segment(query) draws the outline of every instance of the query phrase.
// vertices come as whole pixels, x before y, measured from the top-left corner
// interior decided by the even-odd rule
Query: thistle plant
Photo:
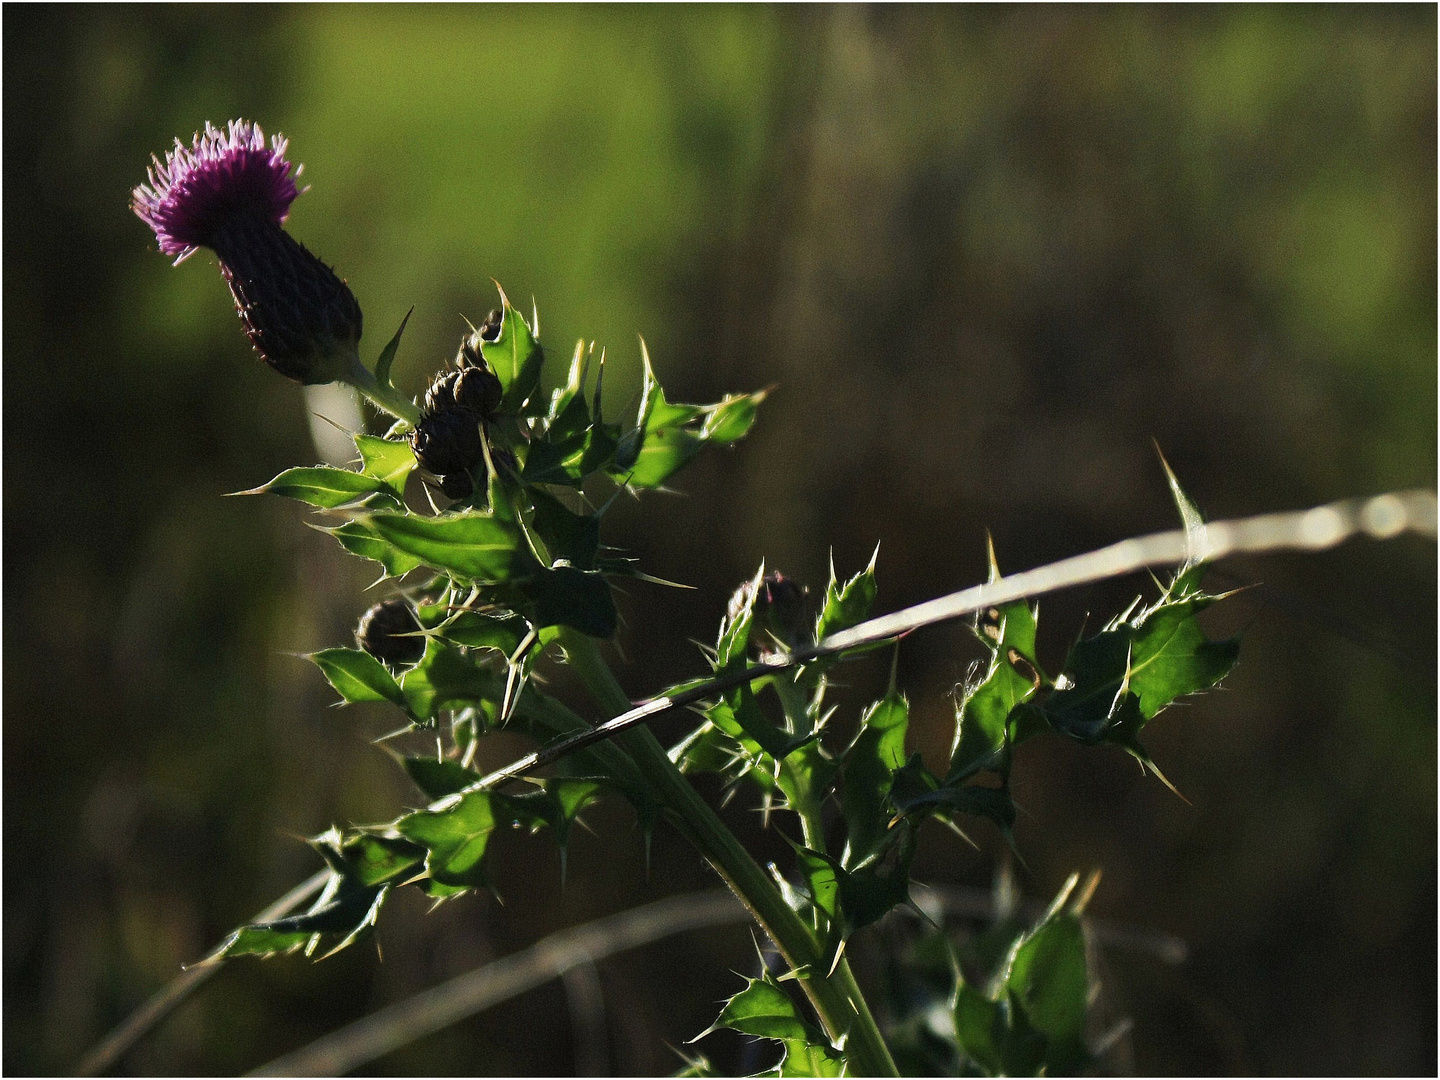
[[[347,284],[283,229],[300,171],[256,125],[238,120],[175,147],[134,193],[133,207],[178,264],[203,247],[214,251],[256,354],[298,383],[349,382],[395,420],[384,437],[355,432],[356,467],[292,467],[249,493],[282,495],[310,505],[345,551],[377,564],[391,591],[359,620],[353,646],[325,648],[310,657],[345,702],[387,702],[404,732],[424,732],[430,751],[398,756],[424,806],[370,826],[334,827],[309,841],[326,866],[308,911],[239,927],[211,959],[294,952],[325,956],[362,938],[395,888],[418,888],[439,902],[490,887],[489,847],[506,827],[550,831],[562,851],[578,815],[600,797],[627,800],[646,829],[673,826],[699,851],[745,906],[780,956],[780,972],[762,971],[725,1004],[714,1024],[777,1042],[776,1075],[894,1075],[904,1070],[1071,1074],[1095,1063],[1082,913],[1095,882],[1072,880],[1036,924],[1003,923],[979,945],[959,948],[940,935],[933,1008],[872,1010],[846,959],[849,942],[896,908],[913,907],[910,870],[925,820],[1010,834],[1017,814],[1008,784],[1018,748],[1037,735],[1120,747],[1163,781],[1141,737],[1170,703],[1218,684],[1238,659],[1238,641],[1211,641],[1197,617],[1220,598],[1203,590],[1205,560],[1276,541],[1232,524],[1207,525],[1170,475],[1184,529],[1043,577],[1002,578],[993,550],[986,585],[876,620],[877,560],[850,576],[836,574],[812,596],[785,575],[761,567],[725,604],[706,674],[632,707],[600,648],[617,633],[614,582],[645,577],[643,567],[601,542],[604,511],[616,493],[665,487],[701,451],[741,440],[755,423],[765,390],[698,405],[669,401],[643,344],[639,410],[620,418],[608,412],[603,395],[604,352],[581,340],[550,392],[536,315],[526,318],[501,291],[498,308],[469,331],[415,404],[389,380],[404,322],[368,368],[360,359],[361,308]],[[982,657],[958,692],[951,753],[936,770],[907,748],[909,701],[896,681],[858,716],[858,733],[841,744],[827,695],[835,666],[930,622],[969,615]],[[1141,599],[1056,659],[1039,655],[1035,595],[1052,588],[1166,561],[1181,565],[1148,602]],[[761,867],[689,782],[696,773],[717,773],[731,791],[757,801],[792,849],[790,865]],[[1362,525],[1379,536],[1424,521],[1427,503],[1371,504],[1344,510],[1329,543]],[[489,777],[474,770],[479,741],[498,730],[522,731],[541,749]],[[532,675],[543,658],[570,665],[590,695],[589,705],[566,704],[541,690]],[[698,715],[693,731],[666,749],[644,724],[651,716],[683,706]]]

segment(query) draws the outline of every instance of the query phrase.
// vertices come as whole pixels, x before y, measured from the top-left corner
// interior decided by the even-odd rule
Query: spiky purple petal
[[[190,148],[178,140],[163,162],[153,155],[148,184],[137,185],[132,194],[132,210],[154,230],[161,251],[181,262],[200,247],[214,247],[216,238],[240,219],[261,219],[278,225],[286,219],[290,205],[301,192],[295,181],[302,169],[292,166],[284,156],[289,141],[275,135],[268,149],[260,126],[245,120],[231,120],[224,132],[207,123],[203,133],[197,133]]]

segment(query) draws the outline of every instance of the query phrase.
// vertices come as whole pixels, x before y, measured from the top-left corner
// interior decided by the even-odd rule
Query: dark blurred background
[[[828,559],[853,573],[879,541],[882,611],[979,581],[988,528],[1004,569],[1019,570],[1175,522],[1152,438],[1208,516],[1245,515],[1436,482],[1436,10],[1421,7],[830,8],[14,7],[4,17],[4,1071],[65,1072],[107,1030],[223,935],[319,865],[295,836],[392,815],[415,796],[371,739],[396,722],[382,709],[335,710],[321,675],[293,654],[347,641],[374,571],[307,527],[297,504],[221,497],[319,457],[309,412],[347,402],[306,396],[252,358],[209,252],[173,270],[126,204],[153,150],[239,115],[287,135],[313,189],[295,205],[290,230],[349,279],[366,312],[368,359],[416,304],[395,371],[414,392],[494,303],[492,276],[526,309],[534,296],[553,355],[583,336],[609,346],[609,400],[634,399],[640,333],[673,400],[779,384],[750,439],[678,476],[679,494],[616,504],[607,537],[689,592],[636,584],[624,602],[622,678],[636,697],[697,673],[730,590],[761,561],[821,588]],[[1045,899],[1072,869],[1103,868],[1095,915],[1184,937],[1192,954],[1178,969],[1132,951],[1105,957],[1106,994],[1135,1020],[1130,1063],[1139,1073],[1433,1074],[1436,1068],[1436,556],[1433,542],[1409,537],[1313,555],[1238,559],[1214,570],[1213,587],[1264,582],[1215,611],[1214,633],[1245,632],[1240,664],[1222,689],[1164,716],[1146,741],[1188,806],[1118,753],[1043,740],[1021,752],[1015,779],[1024,892]],[[550,838],[505,840],[496,870],[506,904],[470,898],[435,911],[402,892],[383,913],[377,939],[318,965],[299,957],[235,963],[126,1058],[121,1071],[166,1074],[242,1072],[377,1008],[571,924],[715,881],[673,832],[657,834],[649,874],[631,814],[611,801],[574,838],[564,889]],[[683,936],[600,964],[616,1072],[668,1072],[755,955],[746,929]],[[565,996],[553,983],[375,1063],[377,1073],[566,1074],[576,1068]],[[916,634],[899,653],[915,746],[937,763],[949,747],[955,687],[979,651],[961,628]],[[1041,656],[1056,664],[1088,612],[1092,629],[1148,583],[1133,578],[1044,600]],[[981,826],[974,851],[937,826],[922,846],[920,880],[987,886],[1005,845]],[[844,719],[884,684],[879,663],[845,669]],[[725,812],[765,858],[784,857],[742,798]]]

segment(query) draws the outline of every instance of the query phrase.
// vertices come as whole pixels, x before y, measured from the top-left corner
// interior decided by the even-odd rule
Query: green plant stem
[[[847,964],[842,958],[831,975],[825,972],[822,947],[797,913],[786,904],[775,884],[672,762],[654,735],[644,727],[628,732],[621,740],[640,770],[681,829],[734,892],[778,948],[792,970],[802,973],[798,980],[815,1009],[830,1039],[845,1046],[855,1075],[898,1076],[898,1070]],[[596,640],[567,628],[559,639],[573,667],[599,706],[612,716],[630,709],[629,700],[600,653]]]
[[[806,712],[804,699],[793,682],[791,673],[785,672],[774,675],[768,682],[775,690],[787,719],[790,735],[809,735],[812,730],[810,717]],[[823,821],[819,806],[807,799],[802,804],[789,806],[800,819],[803,841],[810,850],[825,852]],[[783,761],[780,768],[789,769]]]
[[[517,716],[531,728],[532,734],[546,739],[561,738],[590,727],[584,720],[559,701],[529,686],[522,693],[516,707]],[[597,743],[586,751],[598,751],[590,756],[593,767],[604,772],[627,787],[634,787],[638,794],[654,798],[650,785],[629,755],[616,742]]]
[[[413,427],[418,423],[421,413],[417,406],[387,382],[383,383],[359,360],[358,356],[353,356],[350,370],[342,380],[356,388],[364,396],[379,408],[408,423]]]

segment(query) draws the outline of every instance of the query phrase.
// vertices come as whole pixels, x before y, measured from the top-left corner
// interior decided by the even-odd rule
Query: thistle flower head
[[[268,148],[261,127],[246,120],[232,120],[224,132],[207,123],[203,133],[197,133],[190,148],[178,140],[163,162],[153,155],[148,184],[137,185],[132,194],[132,210],[154,230],[161,251],[181,262],[201,247],[214,247],[217,237],[241,219],[267,220],[277,225],[285,220],[292,202],[302,193],[295,183],[302,167],[293,167],[284,155],[289,141],[276,134]]]
[[[306,385],[350,379],[359,367],[358,348],[364,316],[349,287],[332,270],[280,227],[299,191],[294,180],[299,173],[284,156],[288,141],[277,135],[268,147],[259,125],[236,119],[223,132],[209,124],[188,148],[178,140],[163,162],[154,156],[148,183],[134,188],[131,209],[154,230],[161,251],[181,262],[201,247],[214,249],[243,326],[257,354],[279,373]]]

